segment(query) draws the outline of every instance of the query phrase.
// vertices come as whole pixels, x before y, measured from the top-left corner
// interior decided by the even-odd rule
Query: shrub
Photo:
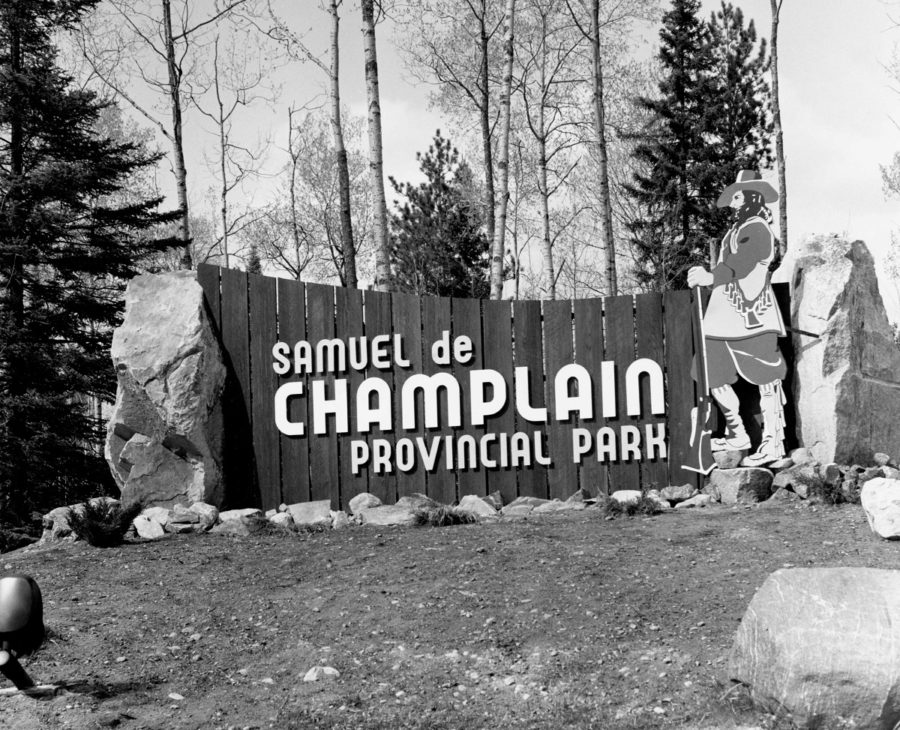
[[[427,507],[419,509],[413,513],[414,520],[414,524],[420,526],[429,525],[437,527],[464,524],[471,524],[477,522],[477,517],[471,513],[457,510],[456,508],[444,505],[440,505],[435,507]]]
[[[604,509],[605,515],[608,517],[633,516],[638,515],[651,516],[662,512],[663,511],[657,501],[643,494],[637,502],[623,504],[614,499],[609,499],[606,503]]]
[[[101,499],[93,499],[76,508],[70,508],[68,518],[72,530],[77,537],[96,547],[114,547],[122,544],[126,533],[134,520],[142,511],[143,505],[137,502],[124,506],[118,502]]]

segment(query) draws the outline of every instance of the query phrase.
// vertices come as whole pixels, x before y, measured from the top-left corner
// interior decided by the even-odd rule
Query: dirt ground
[[[752,710],[740,688],[731,688],[723,670],[734,632],[753,593],[773,570],[788,566],[858,566],[900,568],[900,546],[874,537],[859,506],[826,507],[803,503],[669,512],[653,517],[606,519],[601,509],[481,525],[401,528],[356,527],[333,532],[269,533],[243,538],[209,534],[180,536],[104,550],[78,543],[29,548],[2,555],[3,571],[33,574],[43,590],[49,641],[23,663],[36,682],[65,684],[66,689],[49,698],[0,697],[0,727],[26,730],[52,728],[699,728],[791,728],[790,722]],[[316,665],[336,668],[339,677],[305,683],[304,674]]]

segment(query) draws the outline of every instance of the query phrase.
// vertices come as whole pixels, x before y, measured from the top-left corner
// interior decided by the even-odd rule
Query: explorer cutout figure
[[[717,202],[718,208],[731,207],[735,215],[735,222],[723,239],[717,263],[711,271],[699,266],[690,268],[687,280],[690,287],[711,286],[712,290],[703,321],[703,327],[710,392],[727,420],[725,438],[712,439],[712,451],[750,449],[751,442],[739,413],[740,402],[732,386],[739,377],[759,387],[761,412],[764,420],[762,439],[757,451],[743,459],[744,466],[757,466],[773,462],[784,456],[784,398],[782,381],[786,373],[786,365],[776,339],[786,335],[785,328],[770,282],[771,272],[778,264],[776,238],[770,226],[772,215],[767,205],[778,200],[778,192],[755,171],[744,170],[739,173],[736,181],[723,191]]]

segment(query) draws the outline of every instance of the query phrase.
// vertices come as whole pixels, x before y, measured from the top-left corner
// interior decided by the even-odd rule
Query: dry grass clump
[[[471,524],[477,522],[477,517],[469,512],[457,510],[456,508],[445,505],[439,505],[435,507],[426,507],[416,510],[413,514],[415,525],[420,526],[431,525],[429,526],[439,527],[463,524]]]
[[[650,516],[661,513],[663,511],[658,502],[645,494],[644,493],[638,501],[624,504],[614,499],[609,499],[604,506],[604,512],[607,517],[614,518],[624,516],[634,516],[639,515],[646,516]]]

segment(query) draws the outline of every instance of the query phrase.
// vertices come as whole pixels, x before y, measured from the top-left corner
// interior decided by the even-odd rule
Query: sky
[[[900,200],[884,200],[880,166],[888,164],[900,145],[900,81],[893,81],[887,68],[900,38],[900,29],[893,25],[891,14],[900,22],[900,0],[784,0],[779,29],[779,71],[786,162],[789,215],[789,251],[810,235],[834,233],[865,241],[876,256],[883,256],[891,244],[891,230],[900,230]],[[386,173],[400,180],[418,179],[415,151],[426,150],[436,129],[454,131],[428,103],[429,86],[410,79],[395,51],[394,28],[389,20],[378,26],[380,84]],[[250,124],[274,126],[275,147],[270,155],[270,165],[281,165],[287,138],[284,110],[288,104],[325,103],[326,77],[318,68],[308,63],[281,70],[282,88],[278,111],[257,110]],[[361,26],[357,7],[348,1],[343,8],[341,53],[343,102],[356,115],[366,114]],[[327,58],[328,16],[318,8],[318,0],[273,0],[296,32]],[[746,18],[755,20],[760,35],[769,35],[770,0],[739,0]],[[642,53],[654,53],[658,28],[648,28]],[[204,168],[197,143],[189,148],[188,163],[195,169]],[[721,3],[703,0],[704,14],[708,16]],[[777,183],[774,170],[762,172],[765,177]]]

